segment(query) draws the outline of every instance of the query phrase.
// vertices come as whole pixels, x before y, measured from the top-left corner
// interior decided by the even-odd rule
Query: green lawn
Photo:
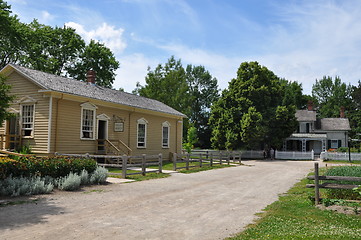
[[[263,239],[313,239],[361,239],[361,217],[354,215],[347,215],[325,210],[320,210],[314,207],[313,203],[309,200],[311,196],[314,196],[314,190],[305,188],[306,183],[311,183],[310,180],[304,179],[298,183],[277,201],[268,206],[263,213],[258,214],[261,217],[256,223],[249,226],[245,231],[234,237],[228,239]]]
[[[192,173],[197,172],[204,171],[221,168],[229,167],[236,166],[234,165],[226,165],[228,164],[224,162],[222,165],[218,164],[213,164],[213,166],[208,166],[208,163],[203,163],[203,165],[200,169],[199,164],[199,162],[189,162],[189,166],[195,166],[197,167],[190,167],[189,170],[184,169],[186,168],[180,169],[179,169],[176,171],[183,173]],[[168,161],[164,161],[166,162],[163,162],[163,170],[173,170],[173,162]],[[177,167],[186,167],[186,163],[184,162],[180,162],[182,163],[177,163]],[[158,168],[158,166],[150,166],[150,168]]]
[[[342,164],[361,164],[361,161],[354,160],[350,162],[349,161],[337,160],[326,160],[322,161],[325,163],[329,163]]]

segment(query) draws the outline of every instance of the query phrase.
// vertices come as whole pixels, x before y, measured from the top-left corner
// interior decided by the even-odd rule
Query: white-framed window
[[[169,121],[168,123],[167,121],[162,124],[162,148],[169,148],[169,140],[170,130],[170,126]]]
[[[146,144],[147,128],[148,122],[144,118],[137,120],[137,147],[140,148],[146,148]]]
[[[34,133],[34,120],[35,104],[24,104],[22,105],[21,106],[21,126],[22,136],[25,137],[33,137]]]
[[[86,103],[81,104],[81,129],[80,138],[84,140],[94,140],[95,138],[95,127],[96,119],[95,121],[97,107],[96,106],[88,102]]]
[[[331,148],[333,149],[337,149],[339,147],[338,142],[338,140],[336,139],[332,139],[331,142]]]

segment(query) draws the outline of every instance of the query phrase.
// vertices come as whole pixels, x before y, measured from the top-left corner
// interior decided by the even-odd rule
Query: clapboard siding
[[[108,139],[117,145],[118,140],[120,140],[132,149],[132,155],[147,154],[157,154],[162,153],[164,159],[168,159],[170,152],[181,152],[182,130],[182,117],[174,115],[154,112],[148,110],[115,104],[89,98],[71,95],[59,92],[39,92],[42,88],[27,78],[14,71],[8,75],[8,83],[12,86],[11,93],[17,96],[11,106],[15,111],[20,111],[20,105],[16,102],[25,97],[30,97],[36,101],[35,108],[34,138],[24,138],[22,143],[30,145],[34,153],[77,153],[81,154],[88,153],[94,154],[96,151],[97,140],[83,140],[80,138],[81,126],[81,104],[89,102],[96,106],[96,116],[105,115],[108,117]],[[137,148],[137,121],[142,118],[146,119],[148,123],[146,141],[146,148]],[[162,124],[167,121],[170,125],[170,139],[169,148],[162,148]],[[114,127],[116,122],[124,122],[124,132],[115,131]],[[95,128],[95,136],[97,136],[98,126],[98,119],[96,119]],[[51,110],[51,126],[49,129],[49,112]],[[5,126],[0,128],[1,133],[5,133]]]
[[[7,82],[11,87],[11,94],[15,95],[16,97],[14,101],[10,106],[20,112],[20,105],[16,102],[25,97],[30,97],[36,100],[35,108],[34,123],[34,138],[23,138],[23,144],[28,144],[31,148],[34,153],[47,153],[48,137],[48,133],[49,101],[49,97],[45,97],[43,94],[38,92],[41,88],[28,80],[16,72],[12,72],[8,77]]]

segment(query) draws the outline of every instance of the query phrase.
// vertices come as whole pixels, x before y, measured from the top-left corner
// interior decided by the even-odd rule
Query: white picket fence
[[[346,161],[350,160],[348,152],[323,152],[320,154],[320,158],[323,160],[341,160]],[[351,153],[351,160],[361,161],[361,153]]]
[[[276,159],[287,160],[313,160],[314,158],[314,152],[313,150],[309,152],[304,152],[286,151],[276,151],[275,157]]]

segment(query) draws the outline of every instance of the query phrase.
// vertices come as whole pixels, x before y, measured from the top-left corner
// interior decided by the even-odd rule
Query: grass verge
[[[311,180],[303,179],[287,192],[287,194],[280,196],[279,200],[266,207],[265,211],[259,214],[260,218],[255,223],[248,226],[246,230],[232,238],[227,238],[232,240],[241,239],[317,239],[361,239],[361,216],[341,214],[326,210],[321,210],[315,207],[309,198],[314,195],[313,189],[308,189],[304,186]]]
[[[162,173],[148,173],[144,176],[140,174],[133,175],[129,175],[125,178],[130,179],[137,181],[141,181],[160,178],[165,178],[170,176],[170,174]],[[118,168],[107,168],[109,172],[109,177],[121,178],[122,169]],[[127,174],[136,173],[138,172],[139,174],[139,171],[131,170],[127,170]]]
[[[350,161],[338,160],[325,160],[322,162],[326,163],[341,164],[361,164],[361,161],[356,160],[352,160],[350,163]]]
[[[228,165],[225,163],[221,165],[217,164],[215,164],[211,167],[212,166],[205,165],[208,163],[203,163],[205,164],[201,167],[198,167],[199,163],[197,162],[190,162],[189,165],[192,166],[197,166],[195,167],[190,167],[189,170],[183,169],[178,169],[178,172],[185,173],[193,173],[202,171],[206,171],[214,169],[229,167],[232,167],[236,165]],[[166,160],[163,164],[163,170],[173,170],[173,162],[167,161]],[[186,165],[185,161],[180,163],[177,163],[177,167],[185,167]],[[159,168],[156,166],[150,166],[150,168]]]

